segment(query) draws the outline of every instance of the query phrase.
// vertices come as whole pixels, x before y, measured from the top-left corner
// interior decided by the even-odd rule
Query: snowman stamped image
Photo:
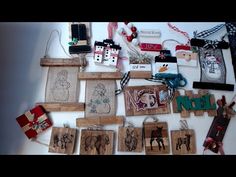
[[[111,110],[110,101],[109,97],[105,95],[107,91],[104,85],[105,84],[100,83],[96,85],[92,95],[93,95],[93,99],[90,99],[88,106],[89,108],[90,106],[90,113],[107,114],[109,114]]]
[[[57,73],[57,78],[56,76],[55,82],[52,88],[52,94],[55,101],[68,101],[69,97],[69,93],[70,83],[67,81],[68,77],[68,71],[64,70],[61,71]]]

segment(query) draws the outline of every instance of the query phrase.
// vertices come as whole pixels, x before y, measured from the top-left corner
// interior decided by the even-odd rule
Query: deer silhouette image
[[[157,125],[156,130],[152,130],[151,133],[150,146],[151,144],[151,150],[153,150],[153,148],[152,144],[155,139],[158,144],[158,147],[160,151],[162,147],[164,151],[165,150],[165,146],[164,144],[163,137],[162,133],[163,127],[158,127]]]
[[[137,143],[138,141],[135,134],[134,130],[130,130],[129,127],[126,131],[126,133],[125,144],[128,150],[128,151],[132,151],[136,149],[137,147]]]
[[[106,148],[106,144],[107,146],[110,142],[109,141],[109,136],[105,134],[102,135],[92,136],[90,136],[86,137],[85,142],[85,151],[94,150],[92,149],[96,148],[96,151],[98,155],[101,155],[105,154]]]
[[[180,150],[182,145],[184,145],[182,144],[186,145],[187,152],[188,151],[190,151],[190,143],[191,135],[189,134],[185,134],[186,137],[179,137],[177,140],[176,146],[176,150]]]

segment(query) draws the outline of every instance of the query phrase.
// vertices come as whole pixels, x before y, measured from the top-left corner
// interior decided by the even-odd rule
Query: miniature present
[[[38,134],[42,132],[48,128],[52,126],[52,124],[46,114],[40,106],[37,106],[34,108],[22,115],[17,118],[16,119],[19,124],[24,132],[25,132],[26,136],[30,139],[37,136]]]

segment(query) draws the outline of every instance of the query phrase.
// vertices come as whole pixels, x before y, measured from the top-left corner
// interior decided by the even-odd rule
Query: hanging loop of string
[[[67,53],[63,45],[62,46],[61,37],[61,32],[58,32],[60,31],[56,29],[52,31],[51,31],[50,35],[47,41],[46,46],[44,57],[45,59],[48,55],[48,51],[50,46],[49,47],[49,43],[51,39],[53,33],[56,33],[58,36],[60,45],[66,55],[71,58],[72,56]]]
[[[188,124],[186,120],[180,120],[180,130],[188,130],[189,129]]]
[[[152,119],[154,122],[158,122],[159,121],[157,117],[151,116],[149,116],[145,118],[143,122],[144,124],[148,119]]]
[[[178,41],[174,39],[167,39],[163,41],[162,44],[162,48],[165,49],[167,49],[165,47],[165,43],[168,42],[175,42],[180,45],[184,45]]]
[[[175,26],[173,25],[169,22],[167,23],[170,28],[177,32],[182,34],[183,35],[187,38],[187,44],[185,45],[189,45],[190,43],[190,38],[188,33],[181,30]]]
[[[125,120],[124,124],[124,128],[127,124],[127,127],[129,127],[133,128],[134,126],[134,125],[131,121],[127,121]]]
[[[91,130],[102,130],[103,128],[103,126],[102,125],[98,125],[94,124],[94,125],[87,126],[89,127],[86,129]]]

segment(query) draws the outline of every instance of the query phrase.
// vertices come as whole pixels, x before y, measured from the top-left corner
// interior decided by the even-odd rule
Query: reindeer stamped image
[[[142,152],[143,147],[142,146],[142,128],[136,127],[135,128],[132,124],[131,126],[123,127],[119,127],[118,136],[118,151],[123,152]]]
[[[133,151],[137,148],[138,140],[136,137],[137,135],[135,133],[134,129],[131,129],[127,128],[126,133],[125,143],[126,147],[128,150],[129,151]]]

